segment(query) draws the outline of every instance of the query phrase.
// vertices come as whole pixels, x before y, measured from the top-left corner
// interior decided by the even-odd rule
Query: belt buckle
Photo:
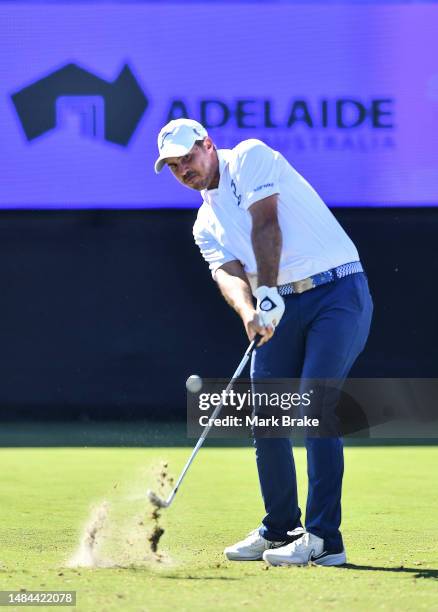
[[[292,282],[294,293],[302,293],[315,287],[314,282],[312,278],[308,276],[308,278],[297,281]]]

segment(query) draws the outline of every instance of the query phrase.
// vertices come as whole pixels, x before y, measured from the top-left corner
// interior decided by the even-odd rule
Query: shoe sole
[[[336,566],[345,564],[347,560],[345,550],[340,553],[327,555],[319,559],[315,559],[310,562],[323,566]]]
[[[239,555],[234,556],[233,553],[224,553],[226,559],[232,561],[255,561],[262,560],[262,556],[261,555],[254,557],[247,557],[237,556]]]
[[[267,563],[272,566],[287,566],[294,565],[298,566],[307,565],[310,563],[323,566],[337,566],[342,565],[346,563],[346,555],[345,550],[340,553],[330,554],[320,558],[314,559],[309,559],[307,563],[291,563],[289,559],[283,558],[274,558],[270,559],[268,555],[263,554],[263,560]]]
[[[224,551],[224,554],[225,558],[231,561],[254,561],[263,560],[263,553],[256,555],[258,556],[249,557],[245,557],[238,554],[240,553],[228,552]],[[271,550],[285,545],[287,543],[283,542],[280,545],[276,546],[274,546]]]

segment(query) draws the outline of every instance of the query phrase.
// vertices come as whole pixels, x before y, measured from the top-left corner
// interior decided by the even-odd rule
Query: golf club
[[[147,490],[147,496],[151,503],[157,507],[166,508],[170,506],[190,466],[212,427],[211,423],[219,414],[222,408],[222,401],[215,409],[212,414],[208,425],[204,429],[197,443],[183,469],[173,489],[167,499],[163,499],[151,490]],[[225,393],[226,395],[230,391],[236,379],[240,376],[248,361],[254,349],[262,337],[257,334],[249,345],[243,357],[226,388]]]

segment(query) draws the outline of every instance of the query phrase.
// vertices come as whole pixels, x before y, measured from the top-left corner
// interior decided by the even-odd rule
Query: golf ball
[[[189,392],[193,393],[197,393],[201,390],[202,386],[202,379],[200,376],[196,375],[190,375],[186,382],[186,387]]]

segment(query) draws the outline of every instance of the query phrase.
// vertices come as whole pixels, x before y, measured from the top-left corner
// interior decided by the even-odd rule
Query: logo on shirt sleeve
[[[259,186],[254,189],[254,193],[259,191],[263,189],[269,188],[274,186],[274,184],[275,183],[271,182]]]

